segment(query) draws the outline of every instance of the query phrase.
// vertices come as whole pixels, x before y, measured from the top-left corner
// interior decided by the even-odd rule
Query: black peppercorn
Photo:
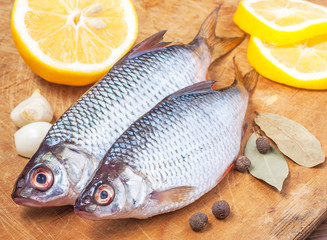
[[[250,166],[251,165],[251,161],[245,156],[240,156],[235,162],[235,169],[240,172],[244,172],[247,171],[247,170]]]
[[[198,212],[194,214],[189,218],[189,223],[192,229],[192,230],[197,232],[202,230],[208,222],[208,218],[206,214],[202,212]]]
[[[257,138],[256,142],[256,146],[259,152],[263,154],[267,152],[270,148],[270,144],[268,138],[264,136],[259,136],[261,137]]]
[[[223,200],[219,200],[221,201],[216,201],[212,206],[212,212],[217,219],[225,219],[230,213],[230,208],[229,204],[225,201]]]

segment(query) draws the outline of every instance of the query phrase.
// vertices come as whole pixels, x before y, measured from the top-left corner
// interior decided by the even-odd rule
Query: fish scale
[[[241,128],[245,112],[247,102],[247,98],[238,98],[235,90],[227,94],[227,101],[220,93],[212,94],[212,96],[201,95],[194,99],[195,96],[185,96],[182,102],[177,104],[172,101],[169,101],[170,106],[167,105],[162,108],[158,108],[153,110],[156,114],[149,113],[145,119],[141,119],[138,126],[132,127],[130,134],[137,134],[140,130],[136,128],[146,125],[155,131],[161,133],[160,139],[150,131],[146,136],[142,135],[145,140],[151,142],[152,147],[150,146],[146,152],[139,149],[138,145],[130,145],[130,149],[137,148],[132,152],[136,154],[124,158],[124,163],[131,167],[135,172],[144,172],[144,168],[151,170],[146,173],[148,179],[151,183],[151,187],[156,190],[163,190],[178,186],[201,186],[192,193],[193,197],[187,200],[192,202],[209,189],[216,185],[219,176],[226,170],[238,153],[241,134]],[[224,105],[229,106],[229,112],[237,113],[239,117],[234,119],[231,115],[224,117]],[[161,121],[161,125],[165,130],[165,135],[154,119],[159,118]],[[160,160],[155,163],[153,162],[154,153]],[[126,142],[132,136],[128,135],[122,137]],[[120,148],[116,148],[111,151],[116,151],[121,152]],[[173,208],[178,208],[180,204],[174,204]],[[181,136],[185,137],[183,142],[181,142]],[[214,145],[214,149],[207,146]],[[209,119],[203,119],[205,115]],[[218,145],[215,142],[223,143]],[[165,210],[164,207],[159,213]],[[181,129],[180,125],[185,125]],[[180,157],[183,153],[185,157]],[[172,114],[176,117],[171,118]],[[191,164],[194,168],[190,169]],[[183,202],[182,205],[188,204]]]
[[[206,73],[211,62],[227,53],[237,46],[245,37],[225,38],[219,38],[214,35],[219,7],[208,16],[196,37],[190,44],[168,46],[169,43],[161,42],[165,31],[155,34],[134,47],[131,51],[112,67],[106,75],[99,81],[75,103],[55,122],[37,151],[26,165],[16,182],[12,196],[15,202],[26,206],[39,207],[73,204],[106,153],[117,138],[137,119],[145,113],[166,96],[182,88],[205,79]],[[45,182],[38,182],[40,173]]]
[[[196,200],[215,186],[236,157],[239,151],[242,134],[242,127],[248,102],[248,93],[246,89],[238,87],[240,83],[221,91],[214,91],[210,89],[212,82],[204,82],[190,87],[186,92],[177,93],[165,99],[129,127],[117,140],[110,149],[92,179],[76,201],[75,208],[83,216],[81,210],[95,215],[84,215],[92,219],[105,218],[124,218],[129,217],[144,218],[178,209]],[[91,207],[94,213],[82,204],[88,201],[83,198],[92,199],[95,195],[94,190],[102,184],[110,185],[114,190],[115,195],[113,202],[106,206]],[[186,189],[191,188],[189,192],[178,201],[173,200],[176,189]],[[197,89],[200,84],[210,85],[205,93],[201,90],[193,92],[193,88]],[[158,197],[172,190],[172,194],[168,200],[163,197]],[[143,178],[143,183],[135,185],[139,178]],[[111,213],[110,204],[111,204],[115,212]],[[178,194],[184,194],[181,190]]]
[[[128,60],[121,65],[116,66],[94,87],[66,112],[57,121],[50,130],[45,139],[47,144],[52,145],[52,142],[65,141],[83,146],[84,150],[89,153],[94,154],[99,158],[102,158],[108,148],[121,133],[136,119],[152,107],[164,97],[181,88],[204,79],[205,71],[201,73],[195,72],[195,65],[199,63],[191,50],[181,46],[173,46],[165,49],[147,53],[136,58]],[[184,77],[176,74],[174,69],[183,69],[186,73]],[[152,91],[156,88],[160,88],[160,91]],[[184,59],[188,59],[187,63]],[[77,128],[73,126],[80,126]]]

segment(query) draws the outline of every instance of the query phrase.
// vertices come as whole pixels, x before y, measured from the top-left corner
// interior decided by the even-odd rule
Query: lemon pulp
[[[16,0],[14,6],[12,17],[12,27],[13,37],[18,50],[23,58],[33,71],[45,79],[52,82],[73,85],[84,85],[94,82],[104,75],[113,64],[130,49],[136,38],[137,34],[137,17],[132,3],[128,0],[115,0],[111,1],[99,0],[90,0],[86,1],[70,0],[61,1],[51,0]]]

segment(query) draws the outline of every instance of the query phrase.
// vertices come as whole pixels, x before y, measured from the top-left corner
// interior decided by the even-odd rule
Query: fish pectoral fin
[[[163,37],[167,31],[168,30],[164,30],[154,34],[132,48],[123,58],[119,60],[118,64],[128,59],[131,59],[141,55],[147,52],[151,52],[152,51],[162,49],[172,43],[170,42],[162,42],[163,38]]]
[[[191,194],[196,188],[192,186],[181,186],[183,187],[178,187],[169,189],[164,191],[153,191],[150,198],[158,200],[159,203],[165,202],[169,202],[176,203],[188,200],[190,197],[191,199]]]

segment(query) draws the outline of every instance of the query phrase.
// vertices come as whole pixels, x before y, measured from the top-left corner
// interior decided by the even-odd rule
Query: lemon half
[[[258,38],[252,36],[250,39],[247,52],[247,57],[251,65],[263,76],[274,81],[299,88],[314,89],[327,89],[327,35],[323,35],[307,40],[298,43],[280,46],[278,46],[264,42]]]
[[[234,22],[244,31],[267,42],[281,45],[298,42],[303,40],[327,33],[327,8],[323,6],[300,0],[243,0],[239,5],[237,10],[233,18]]]
[[[54,83],[70,85],[86,85],[94,82],[100,79],[110,68],[117,61],[131,48],[137,36],[138,27],[137,24],[137,16],[130,0],[113,0],[109,1],[103,0],[65,0],[61,1],[53,0],[16,0],[13,8],[11,25],[13,38],[17,48],[21,56],[34,72],[46,80]]]

